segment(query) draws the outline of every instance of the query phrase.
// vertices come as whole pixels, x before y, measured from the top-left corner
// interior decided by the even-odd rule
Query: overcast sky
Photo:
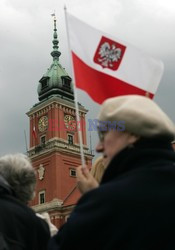
[[[175,87],[174,79],[175,69],[175,0],[70,0],[0,0],[0,6],[0,105],[1,109],[0,116],[0,156],[6,153],[25,152],[25,147],[24,130],[26,130],[28,143],[29,141],[28,137],[29,123],[28,118],[25,114],[34,104],[38,102],[37,89],[38,82],[52,62],[52,57],[49,55],[52,50],[53,22],[51,15],[55,10],[57,20],[57,24],[59,43],[59,49],[62,54],[59,60],[71,76],[70,64],[65,25],[64,10],[64,5],[66,4],[68,11],[93,26],[110,34],[128,42],[143,50],[151,55],[161,59],[164,63],[165,69],[163,77],[155,97],[155,100],[168,115],[175,121],[174,101]],[[88,97],[79,91],[79,100],[89,111],[88,118],[94,118],[98,109],[92,112],[92,106]],[[93,138],[93,149],[96,139],[94,131]]]

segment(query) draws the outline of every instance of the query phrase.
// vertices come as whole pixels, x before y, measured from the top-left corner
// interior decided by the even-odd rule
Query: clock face
[[[38,128],[40,132],[43,132],[47,129],[48,125],[48,117],[46,116],[42,116],[39,120],[38,124]]]
[[[70,115],[65,115],[64,118],[64,122],[67,129],[71,130],[75,130],[76,128],[76,122],[74,117]]]

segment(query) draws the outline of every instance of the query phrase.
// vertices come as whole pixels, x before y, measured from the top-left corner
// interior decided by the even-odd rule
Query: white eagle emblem
[[[108,42],[104,42],[100,47],[98,53],[100,55],[100,59],[99,57],[98,60],[102,67],[106,67],[110,68],[114,66],[113,64],[114,62],[118,62],[121,57],[121,49],[116,47],[116,45],[114,44],[110,45]]]

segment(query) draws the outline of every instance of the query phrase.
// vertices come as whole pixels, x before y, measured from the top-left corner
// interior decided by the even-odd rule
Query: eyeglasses
[[[109,131],[104,131],[98,130],[98,135],[100,142],[103,142],[104,140],[105,134]]]

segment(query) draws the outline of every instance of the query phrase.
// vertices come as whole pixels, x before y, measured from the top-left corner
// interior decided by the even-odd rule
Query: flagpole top
[[[56,21],[56,17],[55,10],[53,11],[55,12],[50,15],[53,17],[54,21]]]
[[[53,51],[51,52],[51,56],[52,56],[54,61],[57,60],[58,62],[59,58],[59,57],[61,54],[60,50],[59,52],[58,49],[59,48],[58,43],[59,43],[57,33],[56,20],[57,22],[55,12],[55,10],[53,14],[50,15],[55,18],[53,18],[54,22],[54,28],[53,39],[52,43],[53,41]]]

